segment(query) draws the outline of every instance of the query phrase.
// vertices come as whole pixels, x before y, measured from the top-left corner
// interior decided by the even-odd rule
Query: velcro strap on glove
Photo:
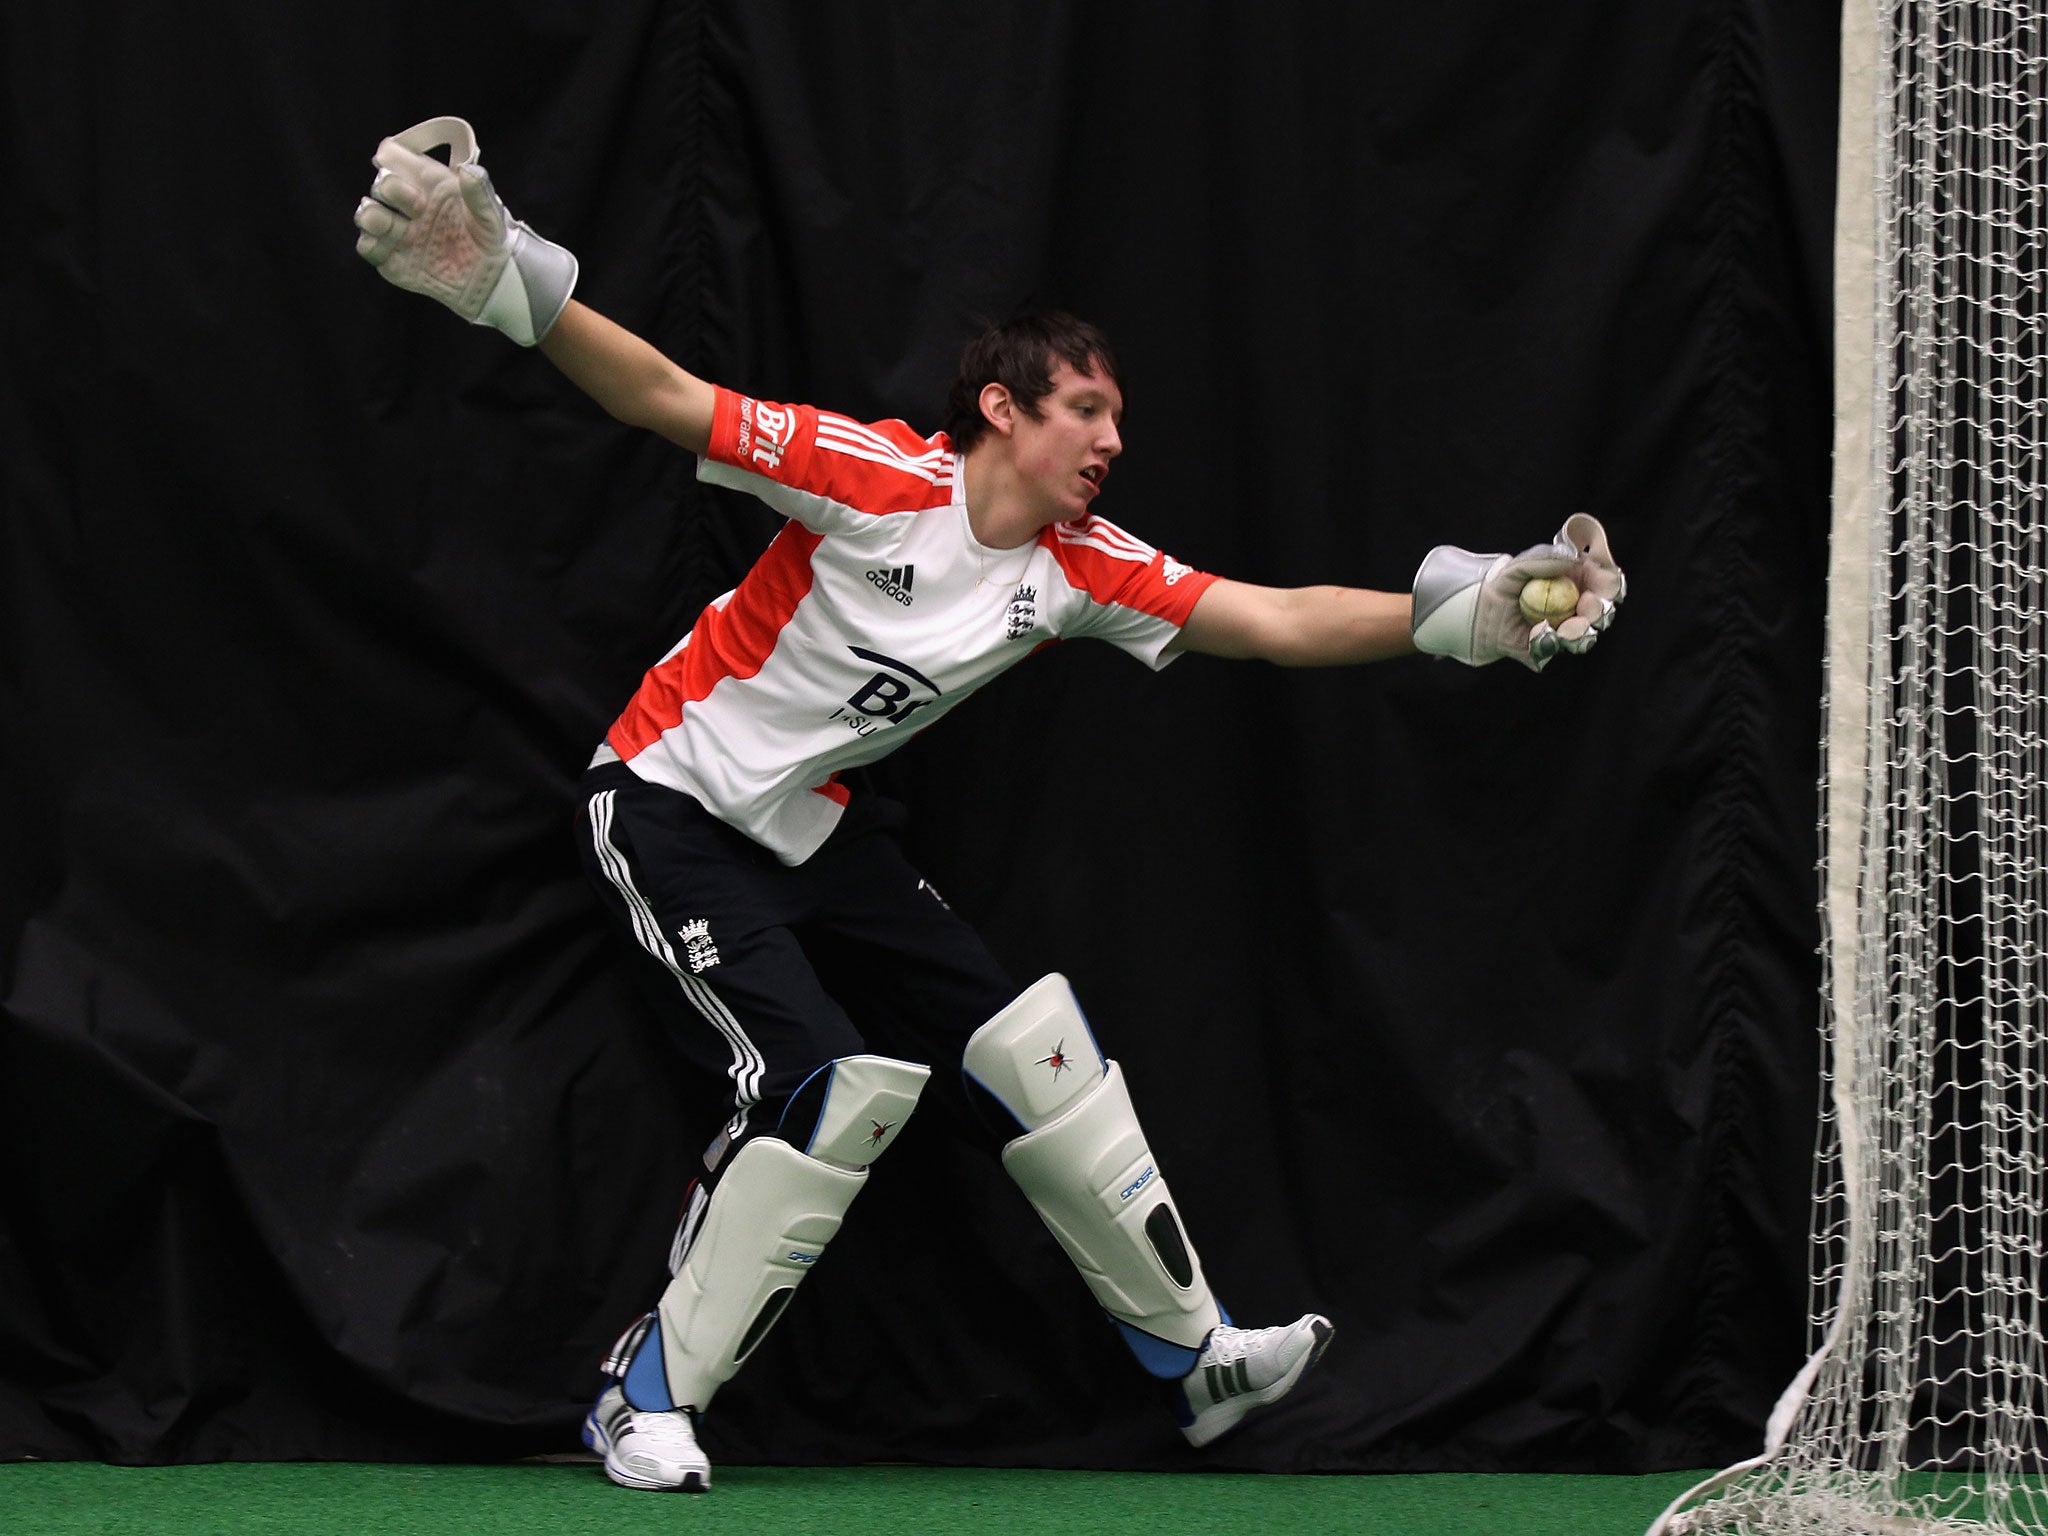
[[[1428,654],[1448,656],[1472,666],[1498,659],[1495,655],[1479,656],[1479,611],[1487,581],[1510,561],[1506,554],[1482,554],[1443,544],[1430,550],[1414,578],[1411,632],[1417,649]]]

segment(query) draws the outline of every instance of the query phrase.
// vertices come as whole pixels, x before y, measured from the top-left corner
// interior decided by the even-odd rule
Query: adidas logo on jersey
[[[898,568],[883,568],[871,569],[866,572],[866,579],[900,603],[908,607],[913,602],[912,591],[914,576],[914,564]]]

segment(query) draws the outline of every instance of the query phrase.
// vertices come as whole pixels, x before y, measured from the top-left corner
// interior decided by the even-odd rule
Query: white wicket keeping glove
[[[544,337],[568,303],[579,272],[576,257],[511,217],[478,161],[478,147],[470,124],[457,117],[432,118],[381,142],[372,162],[378,167],[369,195],[360,200],[355,213],[358,253],[394,285],[438,300],[470,322],[496,327],[527,347]],[[450,147],[450,163],[444,166],[427,152],[443,144]]]
[[[1626,592],[1626,577],[1613,559],[1603,526],[1589,514],[1572,515],[1553,541],[1516,554],[1478,554],[1447,545],[1430,550],[1413,583],[1412,635],[1418,650],[1478,666],[1509,656],[1537,672],[1561,651],[1584,654],[1610,624]],[[1522,590],[1532,579],[1569,577],[1581,590],[1576,612],[1554,627],[1546,621],[1532,626],[1519,610]]]

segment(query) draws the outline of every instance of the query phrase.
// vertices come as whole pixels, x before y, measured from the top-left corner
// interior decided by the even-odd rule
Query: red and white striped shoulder
[[[1052,526],[1044,540],[1071,584],[1096,604],[1131,609],[1178,624],[1184,624],[1197,596],[1217,578],[1179,562],[1104,518],[1091,514],[1073,521]]]
[[[1150,564],[1157,552],[1152,546],[1098,515],[1089,514],[1079,519],[1055,525],[1052,531],[1060,549],[1076,551],[1093,551],[1116,560]],[[1085,556],[1076,555],[1076,559],[1085,560]]]
[[[926,438],[902,421],[864,422],[809,406],[763,401],[720,388],[707,458],[858,512],[881,514],[945,505],[952,500],[958,475],[957,458],[944,434]]]

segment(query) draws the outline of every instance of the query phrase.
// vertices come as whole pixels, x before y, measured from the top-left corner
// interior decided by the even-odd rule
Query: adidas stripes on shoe
[[[1286,1395],[1322,1354],[1334,1331],[1333,1325],[1321,1315],[1307,1314],[1289,1326],[1251,1330],[1222,1325],[1212,1330],[1194,1367],[1180,1382],[1191,1417],[1182,1429],[1191,1445],[1203,1447],[1234,1428],[1251,1409],[1269,1404]]]

